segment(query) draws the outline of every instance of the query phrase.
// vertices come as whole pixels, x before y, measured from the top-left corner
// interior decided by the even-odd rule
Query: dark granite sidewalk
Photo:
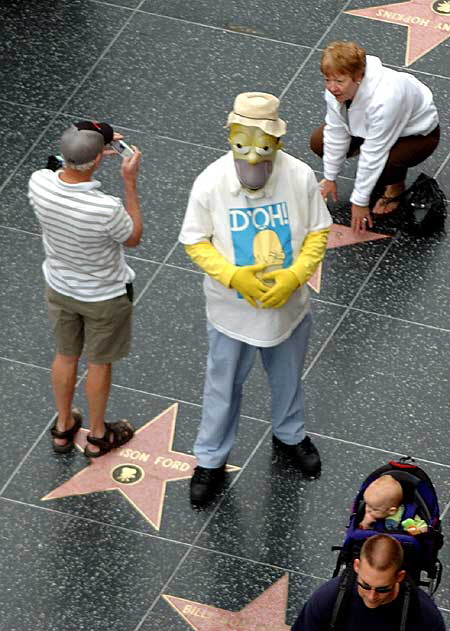
[[[286,630],[313,589],[330,577],[336,560],[330,546],[341,543],[352,499],[366,473],[403,453],[413,455],[434,481],[440,501],[444,533],[449,539],[450,473],[449,438],[450,368],[450,238],[423,240],[400,235],[391,219],[375,227],[391,237],[330,249],[323,264],[320,293],[313,292],[314,331],[305,374],[308,429],[323,456],[323,474],[319,480],[308,482],[272,454],[267,386],[261,366],[255,367],[246,389],[239,438],[229,462],[239,468],[229,474],[226,491],[207,510],[192,510],[188,497],[192,447],[199,419],[207,344],[201,274],[190,264],[176,240],[194,176],[227,149],[224,121],[238,91],[266,90],[282,98],[280,115],[287,120],[286,150],[310,164],[321,178],[321,163],[308,149],[309,133],[324,117],[323,88],[319,68],[320,49],[335,38],[354,39],[396,70],[406,66],[408,24],[346,14],[346,10],[378,7],[380,0],[280,0],[274,4],[259,0],[45,0],[38,2],[3,1],[0,5],[0,157],[1,323],[0,351],[2,428],[0,482],[0,631],[187,631],[207,631],[212,607],[236,613],[263,595],[244,615],[246,631],[256,615],[272,620],[264,609],[277,610]],[[114,368],[109,418],[128,418],[149,433],[121,455],[141,480],[139,486],[118,485],[105,458],[103,488],[92,494],[84,456],[78,450],[62,458],[51,451],[48,429],[55,419],[49,371],[54,351],[43,298],[42,248],[38,225],[27,202],[27,181],[32,170],[43,167],[68,122],[85,118],[108,121],[144,152],[140,187],[145,226],[143,242],[126,257],[137,274],[133,353]],[[410,30],[410,48],[418,37],[425,52],[406,68],[432,89],[441,117],[442,140],[436,153],[419,169],[435,176],[450,197],[450,40],[433,45],[433,31]],[[435,599],[450,625],[450,554],[447,542],[440,554],[445,577]],[[336,223],[349,225],[348,199],[355,167],[351,163],[340,180],[341,201],[332,210]],[[121,195],[118,158],[110,158],[100,175],[105,191]],[[395,3],[404,15],[436,5],[431,0]],[[66,497],[42,499],[78,473]],[[76,403],[85,410],[83,391],[84,372],[80,372]],[[450,14],[438,16],[450,35]],[[157,485],[151,471],[163,472]]]

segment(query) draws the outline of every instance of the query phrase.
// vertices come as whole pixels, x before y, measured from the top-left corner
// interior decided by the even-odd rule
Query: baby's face
[[[390,513],[390,506],[371,504],[366,501],[366,505],[365,509],[366,515],[374,520],[386,518]]]
[[[386,502],[386,500],[382,498],[378,492],[374,492],[372,489],[368,488],[364,494],[365,508],[365,515],[374,521],[377,519],[382,519],[388,517],[392,512],[393,502]]]

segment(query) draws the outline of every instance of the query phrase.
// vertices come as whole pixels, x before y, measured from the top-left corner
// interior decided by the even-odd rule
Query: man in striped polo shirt
[[[117,137],[109,125],[82,121],[65,130],[61,140],[61,152],[64,158],[64,167],[59,170],[42,169],[33,173],[29,182],[29,199],[42,228],[45,256],[43,271],[47,285],[46,294],[50,320],[56,339],[56,353],[52,368],[52,383],[57,412],[57,418],[51,430],[54,451],[64,454],[72,449],[74,437],[81,425],[82,419],[80,412],[72,407],[79,358],[85,345],[88,364],[86,383],[86,393],[89,417],[89,431],[85,453],[88,457],[98,457],[130,440],[135,432],[128,421],[105,423],[105,415],[110,388],[113,362],[128,354],[130,346],[132,306],[132,282],[136,274],[125,262],[123,246],[134,247],[140,243],[143,227],[136,183],[141,154],[135,146],[133,156],[122,159],[120,172],[124,183],[125,202],[100,190],[101,183],[93,178],[105,153],[112,152],[104,147]]]

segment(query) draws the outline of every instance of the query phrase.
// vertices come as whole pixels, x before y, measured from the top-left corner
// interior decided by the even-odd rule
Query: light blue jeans
[[[272,400],[271,409],[273,434],[283,442],[289,444],[296,444],[305,438],[304,421],[304,402],[301,378],[312,322],[311,314],[307,313],[288,339],[274,347],[256,347],[231,338],[221,333],[208,323],[209,348],[204,389],[202,418],[198,434],[194,446],[194,453],[200,466],[208,468],[217,468],[225,463],[234,443],[238,428],[242,391],[242,387],[254,362],[257,349],[261,354],[262,362],[269,381]]]

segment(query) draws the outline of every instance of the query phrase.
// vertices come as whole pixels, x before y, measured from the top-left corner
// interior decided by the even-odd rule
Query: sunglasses
[[[357,585],[366,591],[370,591],[372,590],[380,594],[385,594],[391,592],[394,588],[396,583],[395,583],[391,586],[387,586],[373,587],[364,582],[357,580]]]

